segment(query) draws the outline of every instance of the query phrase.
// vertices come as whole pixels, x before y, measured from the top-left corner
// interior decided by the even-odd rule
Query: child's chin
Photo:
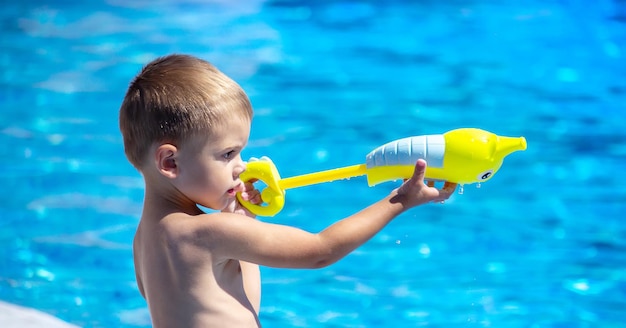
[[[233,197],[229,197],[223,200],[223,202],[219,205],[221,206],[215,206],[216,210],[218,207],[220,211],[225,212],[232,212],[237,208],[236,204],[237,200],[234,196]]]

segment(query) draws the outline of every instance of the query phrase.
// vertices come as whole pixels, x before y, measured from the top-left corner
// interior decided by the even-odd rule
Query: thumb
[[[414,172],[412,178],[416,183],[418,181],[423,182],[427,165],[426,161],[423,159],[418,159],[416,163]]]

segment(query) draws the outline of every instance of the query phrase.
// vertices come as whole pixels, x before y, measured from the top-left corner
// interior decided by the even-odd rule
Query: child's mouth
[[[230,196],[234,196],[236,195],[238,191],[242,190],[242,186],[243,185],[239,184],[238,185],[234,187],[227,190],[227,192]]]

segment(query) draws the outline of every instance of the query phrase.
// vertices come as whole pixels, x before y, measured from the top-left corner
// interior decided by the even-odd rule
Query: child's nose
[[[246,163],[240,158],[242,157],[238,157],[238,161],[236,164],[235,169],[233,173],[235,178],[238,178],[240,174],[244,172],[246,169]]]

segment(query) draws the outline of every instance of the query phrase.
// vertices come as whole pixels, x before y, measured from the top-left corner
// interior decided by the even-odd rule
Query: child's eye
[[[226,159],[230,159],[234,156],[236,152],[235,150],[230,150],[232,151],[229,151],[222,156]]]

